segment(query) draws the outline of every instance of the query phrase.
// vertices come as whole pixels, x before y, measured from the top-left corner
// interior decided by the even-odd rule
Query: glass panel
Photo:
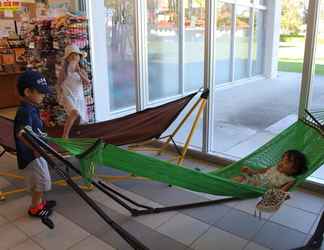
[[[254,3],[257,4],[262,5],[266,5],[266,0],[254,0]]]
[[[249,4],[253,2],[253,0],[237,0],[236,2],[240,4]]]
[[[231,64],[230,56],[231,58],[231,41],[232,13],[233,11],[232,4],[219,2],[217,8],[217,25],[216,42],[215,40],[216,46],[216,56],[215,54],[216,62],[216,71],[215,75],[217,84],[222,83],[228,82],[232,79],[230,76],[231,72],[230,68]]]
[[[197,0],[185,0],[185,28],[184,35],[185,39],[184,50],[184,85],[185,91],[191,91],[199,88],[203,86],[204,74],[204,51],[205,17],[205,1]]]
[[[226,157],[235,159],[239,159],[248,155],[273,138],[297,120],[301,80],[301,71],[293,72],[283,72],[283,68],[279,67],[280,72],[274,74],[272,78],[261,80],[251,81],[238,85],[234,85],[228,88],[216,88],[212,102],[214,106],[213,122],[211,125],[213,129],[213,151]],[[272,45],[284,52],[287,58],[294,58],[295,55],[303,54],[304,40],[298,37],[292,37],[293,42],[282,43],[276,42]],[[240,20],[241,29],[238,26],[238,32],[247,32],[248,28],[248,24],[249,8],[240,8],[238,11],[238,17],[245,17]],[[236,36],[236,46],[238,43],[238,36],[244,46],[243,53],[247,60],[248,43],[247,45],[248,35]],[[285,21],[283,17],[290,14],[289,7],[282,12],[281,21]],[[296,7],[296,13],[304,13],[304,6]],[[302,28],[299,34],[303,35],[306,26],[303,22],[299,27]],[[256,34],[258,31],[258,20],[265,20],[259,16],[256,20]],[[296,59],[296,64],[303,61],[303,57]],[[299,70],[292,64],[291,70]],[[281,57],[273,59],[275,64]],[[257,43],[256,47],[261,49],[262,46]],[[264,30],[269,34],[272,30]],[[258,14],[263,13],[267,13],[261,10]],[[255,58],[257,64],[258,57]]]
[[[253,36],[253,62],[252,75],[256,75],[261,74],[263,73],[264,59],[264,53],[265,43],[264,34],[265,36],[264,29],[264,12],[262,11],[256,10],[254,15],[254,19]]]
[[[110,0],[105,0],[107,44],[108,48],[108,72],[109,80],[110,102],[111,110],[115,111],[119,109],[126,108],[135,105],[136,100],[135,87],[135,57],[134,34],[133,0],[122,0],[118,1]]]
[[[148,60],[149,82],[149,99],[150,101],[178,94],[180,93],[179,82],[179,51],[178,40],[179,42],[178,33],[178,0],[161,0],[159,1],[148,1],[147,5],[148,9],[147,14],[148,36]]]
[[[234,79],[237,80],[248,77],[249,73],[248,71],[249,61],[248,62],[249,56],[249,30],[250,26],[249,22],[250,12],[250,8],[244,7],[236,6],[236,21],[235,44],[235,56]]]

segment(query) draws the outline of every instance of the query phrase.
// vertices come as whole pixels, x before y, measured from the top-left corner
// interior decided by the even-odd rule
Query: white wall
[[[91,52],[91,59],[93,79],[93,88],[94,94],[96,122],[107,120],[109,117],[109,93],[108,70],[107,51],[106,40],[105,17],[105,8],[103,0],[87,0],[87,8],[89,19],[90,44]]]

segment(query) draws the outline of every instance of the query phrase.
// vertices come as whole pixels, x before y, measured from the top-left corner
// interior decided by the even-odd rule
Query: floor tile
[[[12,200],[7,200],[2,203],[0,203],[0,215],[6,218],[7,220],[12,221],[25,216],[27,213],[27,211],[31,201],[31,197],[27,195],[24,197]]]
[[[44,249],[42,248],[33,241],[30,239],[29,239],[9,249],[12,250],[40,250]]]
[[[7,248],[13,247],[23,242],[27,239],[27,235],[25,234],[12,224],[8,224],[1,227],[0,228],[0,249],[9,249]]]
[[[12,185],[11,184],[8,180],[3,177],[0,177],[0,189],[3,189],[8,187]]]
[[[1,216],[0,217],[0,226],[2,226],[8,223],[9,222],[5,217]]]
[[[201,207],[197,208],[180,210],[179,212],[180,212],[194,218],[199,220],[210,225],[212,225],[219,221],[223,216],[229,212],[232,208],[228,206],[222,205],[209,205],[211,206]]]
[[[210,228],[210,229],[197,240],[196,240],[192,246],[192,248],[196,249],[197,250],[229,250],[240,250],[244,248],[244,247],[247,243],[247,241],[243,239],[229,233],[213,227]]]
[[[310,235],[313,235],[314,234],[320,220],[321,216],[321,214],[319,214],[316,219],[312,226],[311,230],[307,233]]]
[[[290,198],[284,203],[287,205],[311,212],[316,213],[320,213],[322,208],[323,208],[324,202],[324,196],[307,190],[300,189],[300,190],[292,192],[291,191]]]
[[[129,232],[146,246],[150,249],[158,250],[158,249],[162,250],[167,249],[173,249],[171,250],[177,249],[182,250],[187,248],[187,246],[174,239],[163,234],[159,232],[151,230],[150,228],[135,221],[131,220],[129,220],[129,221],[123,224],[122,225],[123,228]]]
[[[139,238],[146,246],[153,250],[167,250],[165,249],[174,250],[189,250],[187,246],[181,243],[180,242],[169,237],[159,233],[155,231],[151,231]]]
[[[100,240],[94,236],[89,236],[89,237],[81,241],[69,249],[70,250],[87,250],[91,249],[100,250],[112,250],[116,248],[114,248],[104,242]]]
[[[311,229],[313,224],[315,221],[317,217],[317,215],[295,208],[283,205],[271,218],[270,220],[272,221],[300,231],[307,234]]]
[[[268,248],[266,248],[255,243],[254,242],[250,242],[244,249],[245,250],[271,250]]]
[[[172,238],[181,242],[186,245],[189,245],[196,239],[201,235],[208,230],[209,226],[209,225],[198,220],[192,218],[188,216],[180,214],[178,214],[170,219],[169,221],[157,228],[157,231],[162,233]]]
[[[202,197],[193,193],[185,191],[178,189],[175,187],[168,187],[168,186],[164,184],[164,186],[160,186],[159,188],[154,188],[150,189],[150,185],[140,185],[142,186],[137,185],[135,186],[130,190],[142,196],[147,197],[151,200],[164,205],[171,205],[184,204],[204,201],[207,200]]]
[[[96,237],[114,248],[118,249],[127,250],[133,250],[133,249],[116,231],[111,228],[104,232],[101,232],[95,235]],[[122,228],[124,228],[123,226]]]
[[[71,247],[80,241],[81,241],[89,236],[89,234],[78,226],[66,219],[55,224],[55,230],[46,230],[39,234],[32,237],[32,239],[36,242],[41,246],[49,250],[54,249],[52,250],[63,249],[61,250],[67,249]]]
[[[110,227],[93,209],[75,194],[71,193],[72,194],[66,194],[60,195],[56,198],[59,202],[55,210],[62,214],[68,219],[72,222],[76,224],[91,234],[94,234],[99,232],[103,232],[109,229]],[[116,213],[114,210],[110,209],[99,202],[96,204],[104,211],[105,211],[108,216],[115,221],[120,221],[123,219],[123,215]],[[90,195],[93,191],[92,191],[87,194]],[[55,197],[52,193],[51,197]]]
[[[9,172],[13,170],[17,170],[18,169],[17,166],[17,160],[15,156],[11,154],[7,153],[6,153],[0,158],[1,160],[1,171],[4,172]],[[7,180],[10,181],[13,179],[8,177]],[[2,152],[2,147],[0,147],[0,152]],[[17,172],[19,171],[15,171]],[[21,176],[21,173],[20,174]]]
[[[16,220],[14,223],[19,229],[29,236],[33,236],[42,232],[46,230],[49,230],[47,226],[43,224],[39,218],[31,218],[31,217],[27,215]],[[54,223],[56,223],[55,219],[54,221],[53,219]]]
[[[235,235],[248,240],[252,238],[260,229],[265,222],[265,221],[247,213],[234,209],[233,209],[214,225],[214,226],[231,233]]]
[[[280,225],[272,222],[267,222],[256,235],[252,241],[260,245],[271,249],[280,250],[285,250],[295,248],[302,245],[306,238],[306,234],[300,232]]]
[[[256,205],[259,200],[259,198],[255,198],[257,199],[251,199],[241,200],[236,203],[234,207],[239,210],[246,212],[252,215],[256,214],[255,213]],[[267,220],[268,219],[272,216],[273,216],[273,213],[262,212],[262,218]]]
[[[134,220],[153,229],[157,229],[156,228],[170,220],[173,217],[178,214],[177,212],[173,211],[171,212],[161,212],[163,213],[145,215],[134,217]]]

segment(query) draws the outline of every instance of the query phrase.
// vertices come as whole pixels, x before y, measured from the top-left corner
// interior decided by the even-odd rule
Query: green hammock
[[[222,169],[205,173],[185,168],[171,163],[130,151],[108,144],[99,143],[91,150],[87,153],[83,153],[91,148],[97,139],[73,139],[49,138],[49,140],[65,149],[74,155],[79,156],[81,165],[81,171],[85,178],[91,178],[95,173],[95,165],[101,165],[114,168],[131,173],[137,176],[142,176],[154,180],[177,186],[194,191],[207,193],[217,195],[230,196],[240,198],[249,198],[261,196],[265,192],[264,188],[238,183],[231,180],[233,176],[240,175],[240,168],[243,166],[249,166],[257,169],[275,165],[280,159],[283,153],[289,149],[295,149],[301,151],[306,155],[307,161],[308,171],[304,174],[297,177],[296,186],[302,182],[319,167],[324,163],[324,140],[317,130],[301,121],[297,121],[269,142],[245,158]]]

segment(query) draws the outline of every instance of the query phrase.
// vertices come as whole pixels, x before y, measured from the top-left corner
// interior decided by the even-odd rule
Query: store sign
[[[21,8],[21,4],[20,1],[8,0],[0,0],[0,11],[11,10],[17,10]]]

